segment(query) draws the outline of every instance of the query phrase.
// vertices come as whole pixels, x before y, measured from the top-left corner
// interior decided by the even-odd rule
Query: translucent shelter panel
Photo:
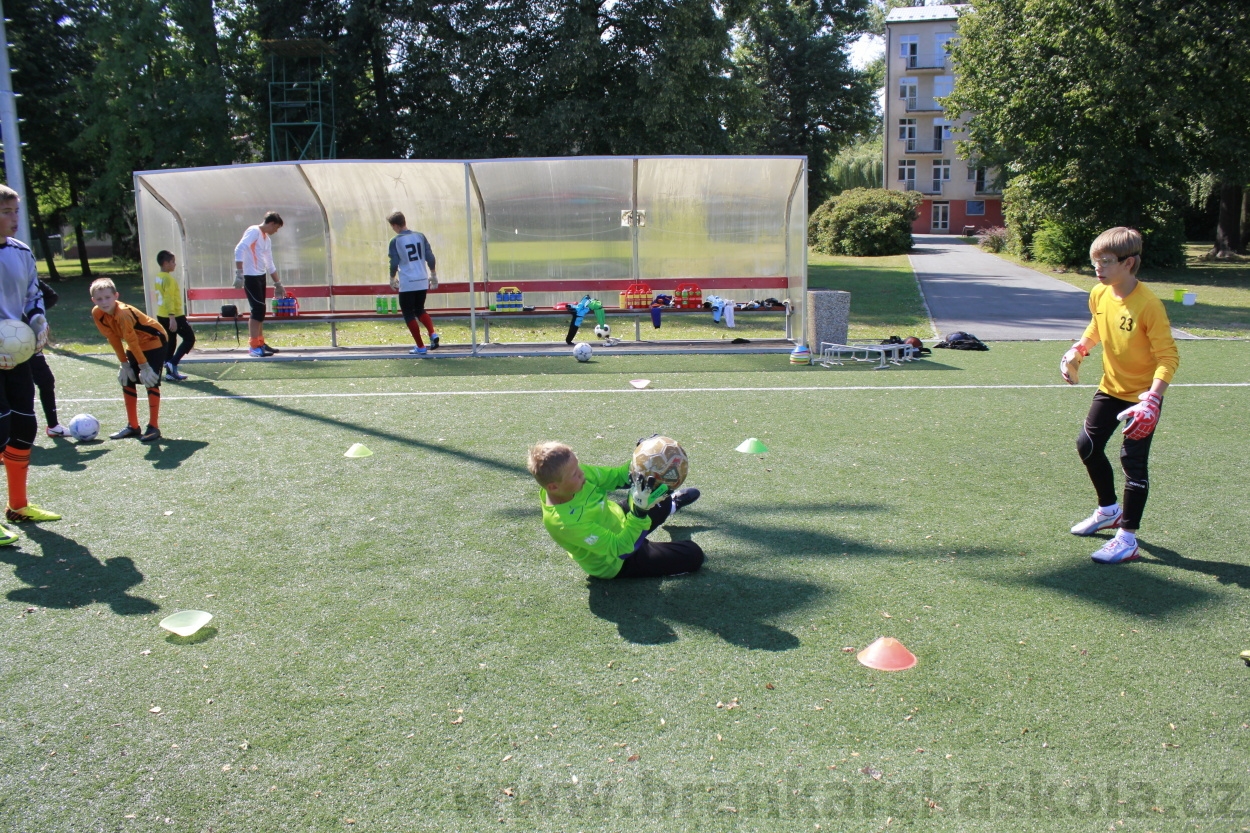
[[[359,161],[350,163],[332,162],[304,163],[301,167],[324,206],[329,221],[332,275],[334,286],[380,285],[389,282],[388,246],[393,233],[386,219],[395,210],[403,212],[409,228],[424,233],[436,258],[439,279],[443,286],[468,283],[470,250],[466,222],[466,169],[464,163],[450,162],[394,161],[376,162]],[[427,308],[467,307],[470,301],[466,292],[437,291],[427,298]],[[370,295],[336,295],[334,302],[335,310],[371,309],[375,298]],[[481,280],[481,261],[474,264],[476,279]],[[474,228],[474,243],[480,246],[480,233]],[[478,217],[475,196],[469,209]]]
[[[180,274],[184,258],[182,234],[177,217],[141,186],[136,192],[136,206],[139,235],[141,264],[146,299],[152,299],[152,279],[159,268],[156,261],[156,254],[163,250],[171,252],[177,258]],[[126,302],[142,309],[148,309],[148,301],[137,298],[124,298]],[[186,284],[184,279],[180,284]]]
[[[517,281],[536,280],[569,281],[569,293],[540,293],[531,300],[527,294],[526,305],[544,305],[578,298],[578,281],[630,278],[632,270],[632,246],[629,228],[622,226],[621,214],[632,209],[633,160],[629,158],[570,158],[535,160],[494,160],[470,163],[485,211],[485,233],[488,274],[491,290]]]
[[[321,208],[297,165],[275,164],[143,172],[136,174],[137,192],[146,189],[180,217],[185,239],[184,254],[178,266],[187,288],[231,287],[234,275],[234,249],[247,227],[260,223],[268,210],[278,211],[285,223],[282,229],[272,237],[274,258],[280,277],[287,286],[323,286],[328,283],[327,240],[328,234]],[[303,298],[300,307],[311,310],[328,309],[326,298]],[[221,301],[196,302],[193,312],[212,312]]]
[[[804,160],[792,157],[728,158],[708,157],[700,158],[644,158],[639,160],[638,187],[638,210],[645,213],[645,225],[639,228],[639,265],[641,278],[657,289],[678,279],[754,277],[780,277],[788,275],[787,209],[803,171]],[[771,293],[762,290],[751,297],[763,297]]]

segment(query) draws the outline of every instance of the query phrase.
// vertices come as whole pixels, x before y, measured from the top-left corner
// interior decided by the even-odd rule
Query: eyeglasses
[[[1119,257],[1110,255],[1106,255],[1101,257],[1092,259],[1091,260],[1092,265],[1106,267],[1123,261],[1135,255],[1128,255],[1123,257]]]

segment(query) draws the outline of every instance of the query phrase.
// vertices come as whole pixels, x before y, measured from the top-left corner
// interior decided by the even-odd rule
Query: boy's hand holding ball
[[[658,482],[654,476],[640,477],[634,478],[629,495],[630,512],[637,517],[645,517],[648,511],[660,501],[668,491],[668,485]]]

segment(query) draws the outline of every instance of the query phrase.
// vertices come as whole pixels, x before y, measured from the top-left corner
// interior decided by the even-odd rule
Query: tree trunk
[[[1242,186],[1225,181],[1220,184],[1219,216],[1215,239],[1215,244],[1208,254],[1209,257],[1226,258],[1234,255],[1241,247],[1241,214],[1243,199],[1243,191]]]
[[[46,228],[43,223],[39,211],[35,192],[27,175],[25,181],[30,217],[32,224],[32,233],[38,237],[42,247],[50,280],[59,282],[60,278],[50,246]]]
[[[93,277],[86,249],[83,228],[80,221],[74,224],[77,245],[82,277],[89,278]],[[72,209],[79,207],[78,191],[74,176],[72,174],[68,177]]]
[[[1242,250],[1243,254],[1250,250],[1250,186],[1244,186],[1243,191],[1240,222]]]

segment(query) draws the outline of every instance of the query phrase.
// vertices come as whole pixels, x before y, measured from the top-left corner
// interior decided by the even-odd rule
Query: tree
[[[874,90],[864,76],[849,66],[846,48],[851,39],[867,27],[867,0],[807,0],[803,2],[759,1],[727,4],[727,11],[737,23],[738,47],[734,56],[735,75],[744,85],[744,102],[728,117],[739,149],[744,152],[807,155],[809,164],[809,204],[820,205],[830,192],[828,173],[830,159],[856,135],[871,129]]]
[[[1244,127],[1250,120],[1241,91],[1219,95],[1211,73],[1221,71],[1229,82],[1245,78],[1245,60],[1239,72],[1234,66],[1249,35],[1245,5],[1235,0],[1094,0],[973,0],[973,11],[960,17],[960,37],[953,49],[956,71],[955,93],[944,100],[948,116],[960,122],[966,137],[960,150],[1004,171],[1008,178],[1027,174],[1027,188],[1016,191],[1036,203],[1024,214],[1054,220],[1074,234],[1088,237],[1111,225],[1137,226],[1147,238],[1146,259],[1158,263],[1183,263],[1179,207],[1187,175],[1221,161],[1250,157],[1250,136]],[[1040,225],[1012,228],[1025,243]],[[1224,32],[1214,46],[1204,43],[1214,28]],[[1224,48],[1234,50],[1225,62],[1217,54]]]

